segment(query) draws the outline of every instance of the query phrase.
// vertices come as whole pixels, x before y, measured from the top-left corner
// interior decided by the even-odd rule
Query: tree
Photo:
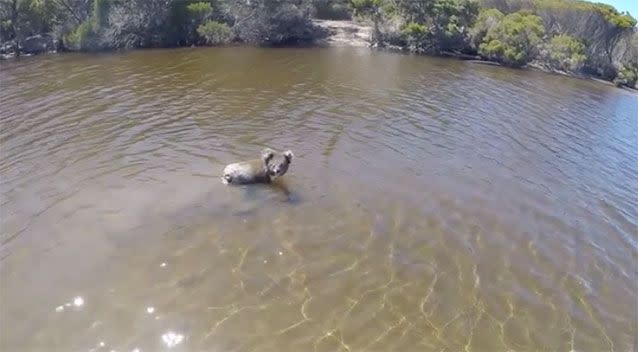
[[[638,62],[630,65],[622,67],[613,82],[618,86],[624,86],[631,87],[635,88],[638,80]]]
[[[562,34],[553,37],[546,48],[547,51],[548,61],[552,66],[558,69],[575,72],[581,70],[587,58],[585,55],[585,45],[580,41],[566,34]]]
[[[201,43],[200,38],[204,37],[200,35],[198,36],[200,26],[211,18],[213,11],[212,6],[207,2],[194,2],[186,5],[186,19],[187,25],[185,26],[186,32],[181,36],[189,43]]]
[[[91,16],[94,5],[94,0],[53,0],[53,2],[57,4],[60,9],[59,13],[63,21],[69,21],[73,22],[76,26],[82,23],[87,20]]]
[[[232,32],[230,28],[226,24],[214,21],[208,21],[198,26],[197,33],[204,38],[207,44],[212,45],[217,45],[224,44],[230,42],[232,36]]]
[[[166,43],[167,31],[167,23],[169,23],[170,7],[171,0],[127,0],[129,1],[118,3],[114,3],[111,8],[108,19],[109,25],[105,30],[102,36],[106,47],[115,48],[156,47],[160,47]]]
[[[433,40],[430,30],[424,25],[414,22],[409,22],[403,27],[402,32],[407,46],[410,51],[415,52],[425,52],[432,51],[430,45]]]
[[[469,29],[474,22],[479,11],[478,4],[470,0],[437,0],[434,4],[433,20],[434,26],[433,34],[438,46],[439,50],[461,50],[466,47],[469,40]]]
[[[467,48],[469,40],[469,29],[474,22],[478,13],[478,4],[470,0],[425,0],[421,1],[401,0],[395,0],[395,5],[398,13],[407,21],[402,30],[409,48],[413,51],[435,53],[452,50],[462,50]]]
[[[473,27],[471,28],[470,33],[471,43],[474,49],[478,49],[481,43],[489,31],[494,29],[500,22],[503,19],[504,15],[502,12],[495,8],[488,9],[484,9],[479,12],[477,19]]]
[[[541,42],[545,32],[541,18],[535,15],[523,12],[517,12],[506,16],[501,20],[497,26],[489,30],[483,42],[479,47],[479,51],[482,55],[508,66],[517,67],[523,66],[534,58],[538,52],[538,47]]]
[[[16,36],[16,26],[18,14],[17,6],[18,0],[2,0],[0,3],[0,43],[10,40],[14,39]]]
[[[102,50],[111,47],[108,42],[105,42],[102,37],[103,33],[108,29],[110,24],[109,15],[112,8],[113,2],[108,0],[93,0],[91,15],[86,20],[82,22],[73,30],[65,36],[64,41],[68,49],[92,51]]]
[[[245,42],[263,45],[278,45],[313,40],[316,32],[311,19],[312,7],[310,2],[306,0],[234,0],[233,13],[235,17],[234,29],[238,37]]]
[[[577,0],[479,0],[484,8],[496,8],[506,14],[522,10],[527,10],[542,18],[546,30],[549,35],[567,34],[586,44],[586,59],[584,70],[611,80],[615,76],[618,68],[623,65],[622,50],[626,48],[636,25],[636,20],[627,13],[621,13],[609,5]]]
[[[189,0],[171,0],[167,24],[163,30],[165,33],[165,44],[169,46],[178,45],[176,46],[185,45],[198,44],[203,41],[197,32],[197,28],[202,24],[209,20],[224,22],[229,21],[224,4],[226,1],[218,0],[209,0],[205,1]]]
[[[53,0],[1,0],[0,5],[0,16],[1,14],[0,25],[2,28],[2,41],[13,39],[20,40],[32,35],[48,33],[60,22],[60,9]]]

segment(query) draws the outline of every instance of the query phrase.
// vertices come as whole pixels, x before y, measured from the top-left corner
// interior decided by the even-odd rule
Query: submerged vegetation
[[[279,45],[313,41],[324,33],[313,25],[313,18],[336,19],[354,19],[371,24],[374,28],[373,44],[435,55],[469,55],[515,67],[530,65],[565,72],[590,74],[612,80],[621,85],[634,85],[638,74],[638,37],[635,18],[608,5],[578,0],[272,0],[0,0],[0,38],[3,53],[36,51],[40,48],[89,51],[144,47],[165,47],[199,45],[219,45],[231,42],[242,42],[260,45]]]

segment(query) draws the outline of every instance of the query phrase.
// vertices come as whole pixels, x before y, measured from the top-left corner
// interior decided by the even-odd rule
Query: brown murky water
[[[49,56],[2,62],[0,120],[2,217],[0,351],[520,351],[633,351],[637,350],[638,292],[638,95],[592,82],[460,62],[355,49],[266,49],[230,48],[142,51],[121,54]],[[225,163],[256,157],[264,145],[296,152],[290,172],[275,186],[225,187],[218,177]]]

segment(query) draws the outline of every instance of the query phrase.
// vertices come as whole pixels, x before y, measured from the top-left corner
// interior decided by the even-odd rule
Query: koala
[[[258,159],[230,164],[225,167],[223,171],[222,182],[225,184],[241,184],[264,183],[268,183],[276,178],[284,175],[288,169],[293,157],[293,153],[289,150],[282,153],[276,152],[269,148],[265,148],[261,154],[261,159]]]

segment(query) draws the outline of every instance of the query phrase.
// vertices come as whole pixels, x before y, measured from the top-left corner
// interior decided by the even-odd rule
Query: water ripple
[[[635,259],[638,255],[636,176],[638,172],[638,101],[635,94],[587,81],[447,60],[346,49],[228,49],[144,51],[103,55],[67,55],[24,58],[3,64],[0,119],[1,273],[3,279],[2,318],[14,323],[2,330],[0,349],[65,350],[156,350],[167,347],[200,350],[468,350],[632,350],[634,341],[636,313],[629,310],[636,290]],[[257,157],[262,147],[291,148],[296,154],[289,174],[272,187],[227,188],[217,178],[226,162]],[[84,291],[73,312],[60,303]]]

